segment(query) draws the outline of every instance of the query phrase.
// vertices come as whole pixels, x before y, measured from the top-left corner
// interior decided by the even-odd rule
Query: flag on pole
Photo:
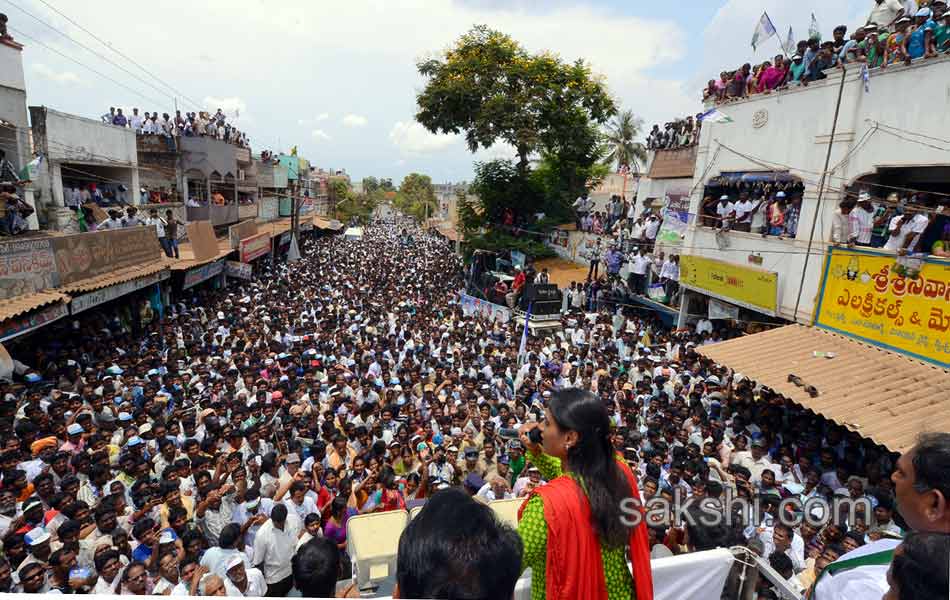
[[[527,351],[527,342],[529,330],[529,323],[531,315],[531,311],[533,303],[530,303],[525,318],[525,322],[521,339],[518,356],[519,364],[523,363],[526,357]]]
[[[809,28],[809,39],[821,39],[820,28],[814,13],[811,13],[811,22]]]
[[[766,12],[764,12],[757,25],[751,43],[754,51],[757,50],[757,46],[772,36],[776,35],[776,31],[772,22]]]
[[[797,49],[797,45],[794,36],[792,27],[790,25],[787,36],[783,49],[786,55],[792,56]]]
[[[733,122],[733,119],[716,108],[713,108],[701,114],[698,118],[699,121],[717,123],[728,123]]]

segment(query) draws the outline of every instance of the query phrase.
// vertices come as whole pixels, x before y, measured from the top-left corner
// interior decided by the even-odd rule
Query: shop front
[[[680,260],[680,284],[684,291],[678,326],[683,327],[691,320],[700,317],[759,323],[781,323],[778,319],[778,273],[771,271],[753,268],[695,255],[681,255]]]

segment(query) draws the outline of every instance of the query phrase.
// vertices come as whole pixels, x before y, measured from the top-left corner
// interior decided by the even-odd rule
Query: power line
[[[61,16],[69,22],[114,52],[121,57],[148,74],[160,83],[176,94],[196,107],[201,110],[202,104],[193,100],[170,84],[166,82],[153,73],[148,69],[95,34],[87,29],[70,17],[59,10],[54,6],[44,0],[37,0]]]
[[[137,96],[159,105],[163,104],[163,102],[150,97],[135,89],[114,79],[59,50],[58,50],[39,40],[29,35],[12,27],[8,28],[17,35],[25,38],[70,61],[123,88],[131,92]]]
[[[58,33],[67,39],[104,61],[152,88],[163,94],[168,94],[169,98],[175,98],[164,89],[157,86],[129,70],[107,57],[90,48],[47,22],[15,4],[10,0],[5,1],[18,10],[50,29]]]

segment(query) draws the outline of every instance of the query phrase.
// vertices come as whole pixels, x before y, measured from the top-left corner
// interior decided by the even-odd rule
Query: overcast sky
[[[296,143],[300,154],[321,167],[346,169],[355,179],[370,175],[392,177],[396,182],[413,170],[430,175],[435,182],[471,179],[473,160],[509,155],[503,146],[471,155],[458,137],[431,135],[414,121],[415,95],[424,83],[415,70],[416,61],[444,49],[474,24],[485,24],[510,34],[532,51],[552,50],[566,60],[585,58],[607,81],[620,106],[633,109],[649,124],[701,111],[701,87],[723,69],[766,59],[780,51],[776,38],[753,52],[750,44],[755,24],[766,9],[783,39],[791,25],[797,39],[805,38],[813,11],[826,38],[836,24],[856,25],[864,19],[874,0],[727,0],[643,2],[613,0],[543,1],[517,0],[285,0],[278,2],[259,0],[89,0],[80,2],[61,0],[4,0],[0,9],[8,15],[13,36],[23,43],[29,103],[96,118],[111,106],[172,113],[176,100],[183,111],[224,109],[251,138],[253,149],[287,150]],[[117,64],[113,64],[77,45],[77,41]],[[42,20],[32,19],[17,6]]]

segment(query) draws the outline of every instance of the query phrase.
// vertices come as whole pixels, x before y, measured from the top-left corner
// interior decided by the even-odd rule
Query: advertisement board
[[[877,251],[831,247],[828,253],[822,278],[816,315],[816,326],[950,369],[950,261],[933,258],[922,259],[919,273],[910,273],[900,267],[896,255]]]
[[[154,227],[137,227],[123,229],[92,232],[52,238],[52,242],[61,285],[67,285],[84,279],[93,277],[131,266],[142,264],[149,264],[161,259],[162,253]]]
[[[270,234],[266,233],[262,233],[242,240],[239,245],[239,253],[241,262],[248,262],[266,254],[270,252],[271,248]]]
[[[70,305],[70,312],[74,315],[104,303],[118,298],[130,293],[144,288],[169,278],[170,274],[168,270],[163,270],[156,273],[143,277],[103,288],[72,298]]]
[[[226,276],[246,280],[252,279],[253,275],[253,269],[251,264],[235,261],[226,261],[226,271],[225,269]]]
[[[200,283],[218,275],[223,272],[225,267],[224,261],[218,261],[210,263],[188,270],[185,274],[182,286],[183,290],[188,289]]]
[[[778,278],[777,273],[743,266],[713,259],[692,255],[680,255],[680,282],[682,286],[734,304],[774,316],[777,310]]]
[[[460,304],[464,314],[469,316],[476,314],[485,319],[498,322],[503,324],[508,322],[512,316],[511,310],[506,307],[486,301],[463,293],[460,296]]]
[[[33,240],[14,240],[0,243],[0,299],[6,299],[54,287],[58,284],[59,278],[51,239],[35,239]]]
[[[19,316],[9,320],[0,325],[0,341],[5,341],[22,335],[68,315],[69,311],[64,303],[56,303],[37,311]]]

